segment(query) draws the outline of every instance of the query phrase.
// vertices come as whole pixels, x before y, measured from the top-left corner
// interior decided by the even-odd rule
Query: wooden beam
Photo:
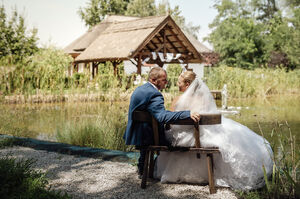
[[[152,51],[154,50],[150,48],[150,45],[149,47],[147,43],[146,47],[148,50]]]
[[[163,43],[164,47],[163,51],[164,59],[166,56],[166,38],[165,31],[166,30],[162,29],[163,37]]]
[[[134,57],[139,53],[144,46],[145,45],[148,43],[149,43],[149,41],[153,39],[153,38],[157,33],[158,32],[166,26],[167,24],[171,19],[171,17],[169,16],[165,18],[163,22],[160,23],[160,25],[158,25],[155,29],[147,38],[143,43],[139,45],[139,46],[136,50],[131,56]]]
[[[136,65],[130,58],[130,62],[137,67],[137,63]]]
[[[197,59],[202,60],[201,56],[199,52],[197,50],[193,45],[184,34],[182,35],[190,45],[194,52],[195,53],[193,53],[195,57],[196,55],[196,59],[199,58]],[[178,32],[181,32],[180,28],[179,28],[172,18],[170,20],[171,25],[172,23],[174,24],[174,28],[177,29]],[[172,33],[173,31],[174,35],[176,35],[172,29],[171,29],[169,25],[166,25],[166,28]]]
[[[163,52],[165,52],[165,49],[169,52],[171,53],[170,49],[168,48],[164,42],[165,41],[161,41],[159,37],[158,38],[156,34],[155,38],[158,40],[159,40],[160,43],[163,44],[164,50]],[[160,50],[162,49],[160,49],[155,51],[158,52]],[[157,34],[160,35],[160,33]],[[165,55],[164,56],[165,58]]]
[[[157,46],[151,39],[150,43],[156,48],[157,48]]]
[[[137,74],[141,75],[141,55],[142,57],[141,52],[138,56],[137,67]]]
[[[112,61],[111,64],[112,62],[114,72],[114,76],[117,76],[118,74],[118,69],[117,65],[118,65],[117,61]]]
[[[184,45],[182,41],[178,38],[177,34],[175,34],[175,32],[168,26],[165,27],[171,32],[171,33],[175,38],[181,45],[182,47],[183,45],[183,48],[187,51],[188,51],[187,47]]]
[[[180,53],[176,46],[173,44],[174,43],[169,40],[168,36],[166,36],[166,39],[169,43],[175,50],[176,51],[179,53]]]
[[[95,62],[92,62],[92,76],[93,80],[95,76],[95,70],[96,66]]]
[[[161,43],[159,44],[163,44],[163,41],[156,35],[155,38]],[[158,35],[160,35],[159,32]]]
[[[161,44],[160,47],[155,50],[155,52],[159,52],[164,46],[165,45]]]

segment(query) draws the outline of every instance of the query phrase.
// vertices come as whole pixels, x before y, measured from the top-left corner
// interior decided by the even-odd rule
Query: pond
[[[110,130],[118,129],[119,139],[121,140],[122,134],[127,118],[128,102],[105,103],[101,102],[87,102],[83,103],[67,103],[45,104],[28,104],[22,105],[0,104],[0,134],[6,134],[52,141],[63,141],[58,139],[57,133],[67,125],[76,128],[81,124],[90,123],[97,125],[102,123],[101,129],[106,128]],[[290,127],[292,134],[298,138],[300,135],[300,96],[275,96],[270,98],[260,99],[254,99],[232,100],[228,101],[228,110],[224,112],[224,115],[247,126],[259,134],[263,132],[265,137],[269,140],[275,139],[273,134],[271,137],[272,130],[276,125],[277,122],[283,124],[287,122]],[[289,136],[288,128],[283,125],[284,130],[286,135]],[[114,126],[118,123],[121,123],[121,126]],[[296,144],[299,147],[299,138]],[[166,103],[168,108],[170,103]],[[106,125],[104,128],[103,123]]]

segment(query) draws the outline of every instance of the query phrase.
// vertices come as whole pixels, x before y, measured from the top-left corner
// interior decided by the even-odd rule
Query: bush
[[[43,173],[36,171],[31,168],[34,162],[32,159],[28,160],[20,159],[22,160],[17,160],[13,158],[6,157],[2,157],[0,160],[0,192],[1,198],[8,198],[6,199],[14,198],[39,199],[67,198],[71,198],[65,194],[61,194],[60,192],[56,192],[47,188],[48,182]]]

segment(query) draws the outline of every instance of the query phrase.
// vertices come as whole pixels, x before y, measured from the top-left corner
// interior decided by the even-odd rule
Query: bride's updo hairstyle
[[[195,73],[191,71],[186,71],[182,73],[181,72],[180,77],[182,77],[185,84],[189,84],[189,85],[194,81],[196,77],[196,73]]]

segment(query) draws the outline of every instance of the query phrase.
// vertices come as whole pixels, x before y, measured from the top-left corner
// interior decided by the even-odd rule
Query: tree
[[[293,9],[293,16],[290,18],[286,20],[288,21],[287,23],[288,31],[283,29],[282,32],[284,31],[288,33],[287,37],[287,41],[283,47],[283,51],[287,54],[289,60],[292,68],[296,68],[296,67],[300,68],[300,9],[299,5],[300,3],[298,0],[298,4],[299,3],[297,8]]]
[[[279,10],[278,7],[278,2],[277,4],[276,0],[252,0],[251,4],[255,9],[257,14],[256,18],[259,20],[265,21],[267,22],[275,16]]]
[[[155,0],[94,0],[90,0],[85,8],[79,8],[78,13],[83,21],[84,21],[86,26],[92,27],[100,22],[104,19],[106,15],[111,14],[123,15],[132,16],[142,17],[153,16],[157,16],[170,14],[177,24],[184,30],[189,33],[193,35],[197,38],[197,34],[201,26],[195,26],[190,23],[186,24],[185,17],[181,16],[181,12],[178,5],[174,9],[170,8],[170,4],[169,4],[168,0],[161,1],[156,7]]]
[[[218,14],[210,25],[213,30],[208,39],[213,45],[215,49],[220,55],[222,62],[235,66],[246,68],[258,67],[273,62],[274,55],[285,57],[289,60],[287,61],[283,59],[282,63],[279,62],[278,65],[283,64],[290,68],[294,68],[300,63],[299,59],[300,55],[299,30],[299,20],[296,9],[299,9],[299,0],[286,0],[286,4],[292,14],[288,15],[283,15],[283,8],[279,6],[279,0],[250,0],[246,1],[236,0],[217,0],[214,6],[218,11]]]
[[[264,39],[260,34],[262,26],[257,26],[251,18],[246,19],[232,18],[228,18],[220,23],[220,24],[210,35],[209,40],[214,44],[214,48],[216,52],[218,52],[223,63],[232,66],[245,68],[249,69],[254,67],[265,62],[266,58],[263,53],[265,45]]]
[[[0,8],[0,27],[1,31],[0,38],[0,59],[4,59],[4,58],[9,56],[10,62],[17,62],[21,60],[25,57],[31,55],[38,50],[37,45],[37,41],[38,39],[36,35],[37,33],[37,29],[27,30],[25,24],[25,20],[23,16],[19,15],[16,8],[13,10],[11,18],[8,18],[3,5]]]
[[[208,39],[213,45],[216,52],[219,53],[221,61],[226,64],[232,66],[246,68],[250,69],[255,67],[266,62],[266,58],[264,53],[265,45],[264,38],[261,33],[263,28],[263,26],[256,24],[254,18],[253,13],[250,11],[253,10],[250,3],[245,1],[220,0],[213,6],[218,10],[218,14],[215,18],[213,22],[210,26],[213,30]]]
[[[128,4],[130,0],[91,0],[87,3],[87,7],[84,8],[80,7],[78,11],[78,13],[82,19],[85,23],[85,25],[89,27],[90,28],[102,21],[105,17],[105,16],[109,14],[124,15]]]
[[[191,23],[186,23],[185,17],[181,15],[181,11],[179,7],[180,6],[175,6],[174,9],[171,8],[169,2],[167,1],[163,1],[158,5],[157,10],[159,14],[160,15],[164,15],[168,14],[171,15],[171,16],[180,28],[191,35],[193,35],[196,39],[197,37],[197,33],[199,32],[200,26],[195,26],[190,22]]]
[[[155,4],[155,0],[131,0],[127,7],[127,11],[125,13],[126,15],[131,16],[145,17],[150,16],[154,16],[158,13],[157,12]]]

